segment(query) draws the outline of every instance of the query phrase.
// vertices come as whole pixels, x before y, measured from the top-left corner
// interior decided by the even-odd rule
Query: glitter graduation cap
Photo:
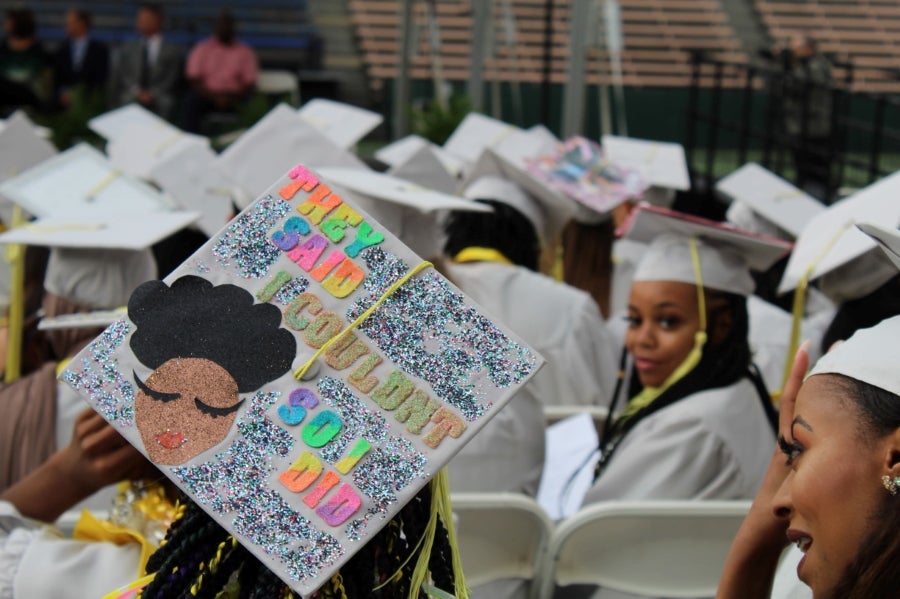
[[[374,220],[312,171],[297,165],[162,282],[150,282],[138,288],[129,301],[127,318],[113,324],[73,360],[61,376],[172,480],[276,574],[305,597],[323,584],[418,492],[544,362],[518,338],[484,316],[480,309]]]

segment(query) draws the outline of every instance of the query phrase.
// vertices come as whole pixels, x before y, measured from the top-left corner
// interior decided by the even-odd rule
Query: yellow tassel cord
[[[295,369],[294,375],[297,380],[301,380],[312,365],[331,347],[342,339],[347,334],[355,329],[370,316],[392,295],[407,282],[416,275],[427,268],[433,267],[433,264],[427,261],[423,261],[393,284],[384,293],[372,306],[365,311],[357,318],[341,333],[333,337],[320,348],[317,351],[310,359],[296,370]]]
[[[102,179],[92,188],[87,192],[85,199],[88,201],[92,201],[107,187],[123,174],[120,170],[117,169],[112,171]]]
[[[629,419],[640,410],[648,406],[663,393],[693,370],[701,360],[703,348],[707,340],[707,332],[706,305],[700,258],[695,237],[690,237],[689,243],[697,290],[699,317],[699,329],[695,334],[694,346],[686,358],[659,387],[646,387],[636,396],[629,401],[620,418],[620,422]]]
[[[830,238],[821,251],[808,266],[799,280],[792,305],[792,321],[790,338],[783,373],[781,389],[772,394],[773,401],[779,400],[782,391],[788,380],[795,355],[799,346],[803,318],[809,281],[818,265],[830,252],[846,231],[852,226],[852,222],[847,222]]]
[[[237,546],[237,541],[235,537],[229,536],[226,540],[220,543],[217,548],[216,555],[211,558],[207,564],[200,564],[200,568],[201,572],[192,586],[191,584],[190,593],[192,596],[196,596],[200,591],[207,573],[214,575],[217,572],[219,565]]]
[[[463,249],[453,257],[452,261],[456,263],[485,262],[490,262],[513,265],[513,262],[500,252],[493,248],[475,246],[471,246]]]
[[[558,238],[556,242],[554,254],[554,261],[552,267],[552,278],[558,282],[563,282],[565,277],[564,254],[564,249],[562,239]]]
[[[23,342],[25,299],[25,246],[21,244],[9,244],[6,251],[6,259],[10,264],[10,302],[8,322],[7,352],[4,379],[6,383],[10,383],[18,379],[21,374],[21,359]],[[15,204],[12,217],[12,227],[18,227],[24,225],[23,211],[20,206]]]

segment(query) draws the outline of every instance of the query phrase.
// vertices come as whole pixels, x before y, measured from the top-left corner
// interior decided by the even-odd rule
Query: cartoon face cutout
[[[227,434],[243,401],[239,397],[237,383],[225,369],[212,361],[200,358],[169,359],[142,382],[135,372],[134,378],[138,391],[135,397],[136,423],[149,458],[157,464],[179,465],[221,442]]]
[[[149,460],[161,465],[180,465],[226,440],[246,395],[287,373],[297,350],[294,335],[281,327],[281,310],[270,304],[258,304],[247,290],[230,284],[216,285],[200,277],[187,274],[168,285],[160,281],[150,281],[138,287],[129,299],[128,314],[135,327],[129,343],[137,361],[150,372],[140,367],[133,373],[135,389],[135,421]]]

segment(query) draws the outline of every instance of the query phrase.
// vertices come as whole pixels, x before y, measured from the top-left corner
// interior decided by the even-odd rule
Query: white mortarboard
[[[684,149],[680,144],[607,135],[601,137],[601,144],[610,160],[638,171],[651,186],[682,191],[690,190],[690,181]]]
[[[522,130],[517,127],[479,113],[468,113],[443,145],[444,150],[469,165],[473,164],[479,160],[484,150],[494,147],[500,143],[507,137]]]
[[[145,127],[160,130],[175,135],[181,132],[177,127],[137,103],[131,103],[94,117],[88,121],[88,127],[93,131],[108,141],[128,134],[128,130],[134,127]]]
[[[182,209],[199,212],[201,216],[196,225],[206,236],[211,236],[224,226],[232,213],[232,190],[229,182],[219,171],[216,164],[216,154],[206,146],[196,145],[186,148],[180,152],[157,164],[150,173],[152,180],[171,196]]]
[[[463,162],[440,147],[417,135],[410,135],[393,142],[381,148],[375,152],[374,157],[390,167],[395,167],[408,161],[423,148],[429,147],[448,172],[455,176],[459,175],[463,169]]]
[[[310,100],[297,110],[297,114],[340,148],[347,149],[353,146],[381,123],[384,119],[380,114],[348,104],[326,99],[317,98]]]
[[[809,377],[827,374],[837,374],[852,378],[900,396],[900,371],[897,367],[896,352],[897,342],[900,337],[900,316],[893,316],[870,328],[858,330],[848,339],[824,355],[811,370]]]
[[[336,145],[317,129],[305,121],[295,110],[284,104],[279,104],[218,156],[217,165],[220,171],[245,193],[250,201],[268,187],[272,180],[291,169],[299,160],[312,167],[355,167],[368,170],[367,166],[352,153]],[[247,204],[238,204],[243,209]]]
[[[876,240],[884,253],[899,270],[900,268],[900,230],[895,228],[891,229],[887,229],[879,225],[870,223],[857,223],[858,228],[871,237]]]
[[[102,153],[86,144],[80,144],[0,184],[0,193],[20,205],[30,213],[38,217],[96,214],[110,215],[121,214],[139,214],[171,210],[171,203],[161,194],[149,185],[124,174],[113,166]]]
[[[448,194],[454,195],[457,191],[458,181],[446,168],[432,147],[427,146],[422,147],[402,161],[395,164],[388,170],[388,174],[421,186]]]
[[[644,192],[647,186],[637,171],[622,166],[609,160],[601,146],[581,136],[574,136],[551,148],[547,152],[528,161],[527,166],[530,173],[563,193],[577,203],[579,210],[575,217],[580,222],[590,224],[604,221],[613,209],[629,199],[638,199]]]
[[[878,288],[895,274],[893,267],[876,248],[876,242],[853,225],[857,222],[876,222],[887,227],[897,227],[900,221],[900,172],[882,179],[852,195],[835,203],[809,221],[797,240],[778,289],[778,293],[786,293],[796,288],[808,269],[812,269],[809,280],[820,279],[820,288],[832,299],[839,302],[864,296]],[[856,260],[865,259],[869,266],[861,266]]]
[[[755,286],[749,270],[765,271],[790,250],[791,244],[775,238],[770,238],[724,224],[641,203],[622,227],[626,239],[650,244],[635,270],[634,281],[676,281],[697,285],[697,277],[688,240],[692,237],[697,239],[703,287],[746,296],[752,294]]]
[[[732,202],[728,212],[728,220],[743,228],[774,236],[784,237],[785,232],[795,240],[809,221],[827,208],[819,201],[758,164],[748,163],[720,180],[716,185],[716,190],[729,198]]]
[[[147,248],[196,221],[200,215],[196,212],[160,212],[134,215],[120,214],[103,214],[93,213],[80,216],[70,213],[64,216],[43,217],[0,234],[0,244],[16,243],[49,247],[80,249],[138,250]]]
[[[31,122],[23,112],[17,112],[5,121],[5,126],[0,132],[0,183],[19,174],[57,154],[56,148],[48,141],[39,135]],[[0,217],[8,224],[11,220],[11,209],[8,198],[0,196]]]
[[[433,256],[440,252],[442,235],[437,220],[438,213],[457,210],[483,212],[492,212],[490,207],[465,200],[456,196],[424,187],[398,177],[375,172],[344,168],[316,168],[324,179],[333,182],[335,187],[349,193],[353,202],[377,218],[380,223],[420,255]]]
[[[492,148],[488,148],[480,157],[463,184],[463,196],[472,199],[492,199],[507,203],[520,211],[529,219],[544,244],[549,243],[559,235],[566,224],[576,214],[576,203],[561,192],[530,174],[523,165],[512,162]],[[512,192],[510,187],[497,184],[499,178],[515,184],[519,188],[526,192],[526,196]]]
[[[162,127],[147,123],[135,123],[123,128],[121,134],[109,140],[106,146],[106,152],[111,162],[125,173],[147,180],[151,180],[153,171],[159,164],[194,148],[202,148],[211,151],[208,138],[183,132],[169,125]]]

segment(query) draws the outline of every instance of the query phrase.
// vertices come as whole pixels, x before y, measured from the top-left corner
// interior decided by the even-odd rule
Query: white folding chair
[[[678,598],[714,596],[724,562],[733,539],[750,506],[750,501],[648,501],[644,502],[606,502],[588,506],[558,526],[552,536],[540,578],[541,582],[540,597],[550,599],[556,587],[577,584],[595,585],[618,591],[650,596]]]
[[[258,73],[257,82],[257,90],[267,96],[280,96],[287,95],[289,98],[289,103],[295,107],[299,105],[299,84],[296,74],[286,70],[262,70]]]
[[[504,579],[521,579],[527,581],[530,587],[529,597],[535,597],[538,589],[537,574],[544,557],[553,525],[537,502],[525,495],[509,493],[458,493],[451,496],[456,525],[457,539],[467,583],[471,588]]]

